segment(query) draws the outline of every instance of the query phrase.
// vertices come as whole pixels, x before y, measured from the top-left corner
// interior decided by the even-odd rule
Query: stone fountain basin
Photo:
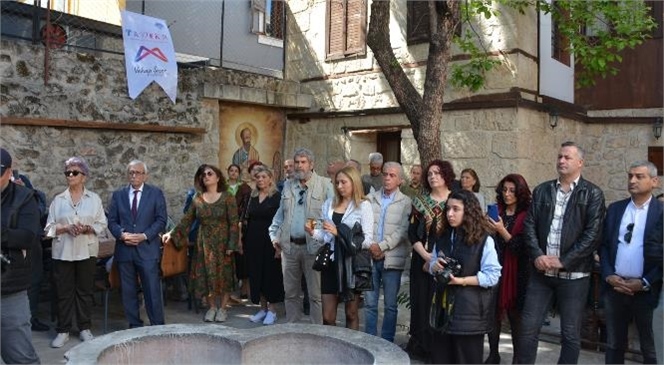
[[[300,324],[284,324],[247,329],[239,329],[213,324],[172,324],[137,328],[114,332],[80,344],[65,353],[68,364],[263,364],[409,364],[410,360],[406,353],[393,343],[361,332],[338,327]]]

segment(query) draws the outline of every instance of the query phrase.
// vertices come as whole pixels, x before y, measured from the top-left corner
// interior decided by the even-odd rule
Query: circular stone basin
[[[77,345],[65,354],[68,364],[144,364],[148,363],[171,364],[312,364],[384,364],[391,363],[408,364],[410,361],[406,353],[394,344],[377,337],[361,332],[338,327],[298,324],[288,324],[260,327],[252,329],[238,329],[212,324],[174,324],[137,328],[114,332]]]

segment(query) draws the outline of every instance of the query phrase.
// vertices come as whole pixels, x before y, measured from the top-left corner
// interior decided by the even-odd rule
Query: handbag
[[[161,268],[163,278],[167,278],[187,272],[188,260],[187,253],[188,253],[186,248],[177,248],[172,244],[165,244],[162,251]]]
[[[311,268],[316,271],[323,271],[331,266],[331,257],[333,253],[331,249],[331,245],[328,243],[324,243],[318,250],[316,254],[314,262]]]

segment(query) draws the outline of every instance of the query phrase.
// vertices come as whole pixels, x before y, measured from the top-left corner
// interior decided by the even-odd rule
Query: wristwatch
[[[641,280],[642,286],[643,284],[642,291],[648,291],[650,290],[650,286],[645,279],[642,278]]]

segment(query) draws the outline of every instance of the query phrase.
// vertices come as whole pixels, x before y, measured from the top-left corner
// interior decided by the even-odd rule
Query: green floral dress
[[[239,217],[235,197],[224,191],[215,203],[206,203],[199,193],[194,197],[192,206],[172,232],[171,236],[176,247],[186,247],[188,239],[188,231],[194,219],[199,219],[200,226],[191,263],[190,278],[190,289],[198,299],[211,295],[216,295],[232,292],[234,283],[234,274],[232,260],[232,256],[226,254],[227,250],[237,250]]]

